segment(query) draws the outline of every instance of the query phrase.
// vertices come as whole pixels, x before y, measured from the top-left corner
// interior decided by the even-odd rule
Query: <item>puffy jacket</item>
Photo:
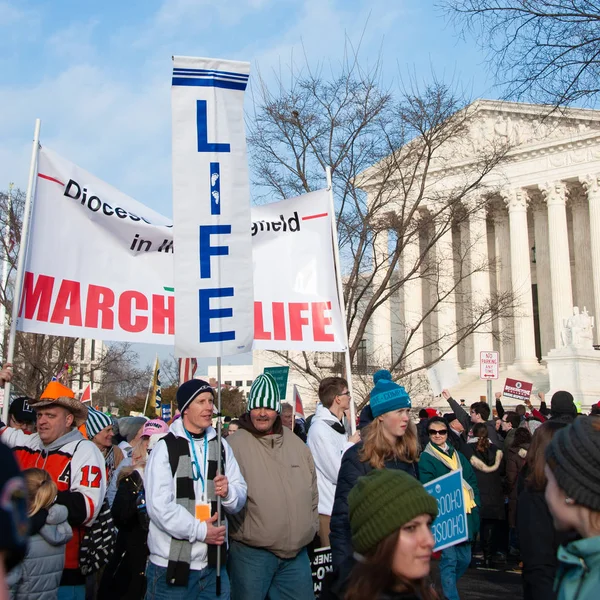
[[[55,600],[61,580],[65,559],[65,544],[72,538],[73,532],[67,521],[68,511],[65,506],[55,504],[49,509],[46,523],[41,529],[39,533],[30,537],[28,553],[21,567],[20,580],[11,587],[11,597],[17,600]]]
[[[590,538],[582,539],[571,543],[566,546],[560,546],[558,552],[559,568],[555,586],[558,591],[558,600],[597,600],[600,596],[600,535]]]
[[[479,506],[480,518],[486,519],[505,520],[506,516],[503,483],[504,469],[503,454],[501,450],[492,445],[484,452],[480,452],[476,450],[476,442],[472,442],[473,453],[470,459],[476,478],[481,501],[478,505]]]
[[[333,507],[336,486],[343,453],[353,444],[348,442],[348,435],[344,430],[342,434],[343,426],[339,419],[319,403],[308,436],[308,446],[311,450],[316,469],[319,495],[319,504],[318,513],[324,515],[331,515]]]
[[[330,541],[334,568],[339,567],[353,556],[348,504],[348,495],[360,477],[368,474],[373,468],[370,463],[361,461],[359,454],[364,444],[360,442],[344,452],[338,477],[330,525]],[[385,462],[385,468],[403,470],[419,479],[419,469],[417,463],[406,463],[395,460]]]
[[[472,467],[467,458],[448,444],[448,449],[445,453],[452,458],[454,452],[458,452],[459,461],[463,471],[463,479],[473,488],[474,494],[474,499],[477,506],[467,516],[467,522],[470,540],[474,539],[479,530],[479,508],[481,501],[476,477]],[[419,478],[422,483],[427,483],[450,472],[450,469],[440,460],[427,452],[423,452],[420,457],[419,462]],[[439,450],[444,452],[442,448],[430,442],[430,444]]]
[[[272,434],[260,435],[253,426],[248,413],[240,417],[240,429],[229,438],[232,449],[248,487],[246,506],[237,515],[231,515],[229,532],[232,539],[252,547],[268,550],[280,558],[293,558],[312,541],[318,529],[318,493],[316,469],[310,450],[292,431],[282,425],[279,416],[275,422]]]
[[[168,567],[171,542],[172,538],[188,540],[192,544],[191,553],[191,570],[201,570],[207,566],[207,546],[204,542],[207,530],[207,524],[198,520],[183,506],[176,503],[176,481],[171,469],[166,441],[162,439],[155,444],[145,470],[144,480],[147,509],[150,520],[148,542],[151,563],[161,567]],[[223,439],[222,443],[225,450],[225,474],[228,479],[228,496],[221,501],[225,512],[229,515],[240,510],[246,501],[246,485],[232,451],[227,442]],[[194,440],[194,445],[199,464],[204,466],[204,438]],[[177,419],[171,426],[170,431],[174,436],[186,438],[182,419]],[[195,498],[200,499],[202,495],[202,479],[193,482]],[[208,427],[205,432],[208,442],[216,437],[216,432],[212,427]]]

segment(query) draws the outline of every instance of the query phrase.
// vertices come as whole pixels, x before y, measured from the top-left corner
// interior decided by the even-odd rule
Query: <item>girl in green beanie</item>
[[[415,478],[402,471],[378,469],[359,479],[349,496],[349,511],[353,546],[356,559],[343,600],[400,600],[435,600],[439,598],[428,582],[431,554],[435,543],[430,526],[437,513],[437,502]]]

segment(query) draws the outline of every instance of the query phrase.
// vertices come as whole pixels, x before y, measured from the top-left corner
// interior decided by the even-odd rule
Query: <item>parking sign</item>
[[[480,379],[485,380],[494,380],[499,378],[499,352],[495,351],[482,351],[480,354]]]

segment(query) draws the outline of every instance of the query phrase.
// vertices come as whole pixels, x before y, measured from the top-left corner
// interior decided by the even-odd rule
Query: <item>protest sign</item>
[[[173,275],[173,242],[171,221],[46,148],[39,150],[39,167],[22,300],[17,326],[19,330],[34,333],[117,341],[142,342],[172,345],[175,326],[175,305]],[[291,215],[298,213],[299,230],[291,235],[272,226],[269,235],[251,235],[254,244],[261,243],[260,260],[254,260],[254,280],[261,282],[255,314],[272,313],[271,321],[265,315],[255,331],[272,331],[273,336],[255,340],[255,348],[344,351],[343,323],[335,293],[335,274],[330,260],[331,246],[330,217],[303,219],[329,210],[326,194],[315,193],[270,205],[253,209],[257,216],[251,231],[259,230],[266,214]],[[283,251],[280,236],[285,238]],[[303,207],[303,198],[309,198]],[[288,263],[290,255],[296,258]]]
[[[505,384],[503,394],[504,397],[515,399],[522,402],[529,401],[533,387],[533,383],[507,378]]]
[[[459,384],[460,382],[456,367],[453,363],[442,360],[427,370],[427,374],[434,396],[440,395],[443,389],[449,389]]]
[[[244,95],[249,75],[250,63],[176,56],[173,60],[172,99],[172,132],[174,243],[178,250],[174,257],[174,280],[177,303],[175,334],[175,355],[179,357],[208,357],[233,355],[251,351],[253,338],[253,286],[250,199],[244,116]]]
[[[480,354],[480,379],[487,380],[494,380],[499,378],[499,352],[495,351],[482,351]]]
[[[290,369],[289,366],[278,366],[276,367],[265,367],[263,372],[272,375],[276,382],[280,393],[280,400],[286,400],[286,394],[288,378]]]
[[[438,506],[438,515],[431,526],[435,541],[434,551],[438,551],[468,540],[468,527],[462,487],[462,470],[457,470],[424,484],[426,491],[436,499]]]
[[[333,571],[332,554],[330,547],[326,547],[313,549],[309,545],[309,556],[311,563],[311,567],[313,586],[313,590],[316,600],[320,597],[323,587],[324,580],[327,574]]]

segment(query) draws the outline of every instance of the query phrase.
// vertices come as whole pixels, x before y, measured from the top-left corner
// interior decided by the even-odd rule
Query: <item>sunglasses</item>
[[[428,432],[429,435],[446,435],[448,432],[448,430],[446,429],[439,430],[429,429]]]

